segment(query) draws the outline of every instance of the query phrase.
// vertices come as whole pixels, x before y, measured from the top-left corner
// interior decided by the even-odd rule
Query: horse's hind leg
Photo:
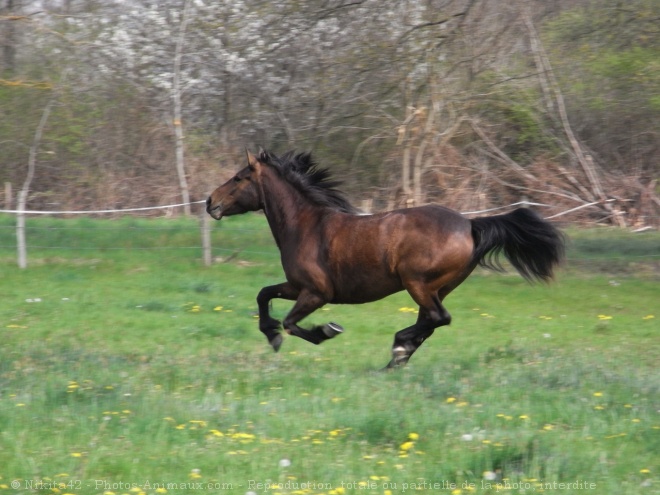
[[[390,368],[405,365],[413,354],[423,343],[428,338],[434,333],[435,328],[440,326],[447,325],[451,322],[451,316],[441,303],[439,299],[435,295],[430,311],[425,307],[420,306],[417,322],[412,326],[406,328],[396,333],[392,349],[392,359],[385,368]]]

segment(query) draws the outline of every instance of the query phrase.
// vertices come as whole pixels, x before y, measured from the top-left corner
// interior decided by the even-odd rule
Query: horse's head
[[[247,151],[248,166],[239,171],[236,175],[213,191],[206,201],[206,210],[214,219],[219,220],[224,216],[229,216],[257,210],[263,208],[263,203],[261,197],[261,187],[259,183],[261,170],[261,164],[258,158]]]

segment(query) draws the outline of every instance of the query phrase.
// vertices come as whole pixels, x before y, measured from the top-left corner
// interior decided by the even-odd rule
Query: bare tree
[[[55,101],[54,95],[44,108],[41,118],[37,126],[33,140],[29,150],[26,178],[21,189],[18,194],[17,205],[17,223],[16,227],[18,258],[18,266],[23,269],[27,267],[27,253],[25,233],[25,213],[30,187],[35,174],[37,155],[41,141],[44,129],[50,115],[51,109]]]
[[[14,0],[6,0],[4,7],[0,9],[0,42],[2,46],[2,55],[0,69],[0,73],[4,72],[11,75],[15,71],[16,47],[17,42],[16,35],[16,21],[20,18],[14,10],[15,8]]]
[[[173,123],[176,139],[176,167],[182,199],[184,204],[183,208],[186,215],[191,215],[190,196],[188,182],[186,176],[184,153],[184,135],[182,121],[183,117],[182,108],[181,66],[187,26],[189,22],[191,0],[186,0],[183,10],[179,28],[179,32],[175,51],[173,75],[172,87]]]

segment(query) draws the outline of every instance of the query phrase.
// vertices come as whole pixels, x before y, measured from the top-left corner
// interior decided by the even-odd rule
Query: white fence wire
[[[83,215],[106,214],[118,214],[171,209],[182,207],[189,205],[201,204],[205,202],[204,200],[194,202],[174,204],[158,206],[117,209],[91,210],[68,210],[54,211],[32,210],[14,210],[0,209],[0,213],[10,214],[37,215]],[[526,207],[533,206],[549,208],[553,208],[556,206],[547,204],[525,201],[521,201],[512,204],[480,210],[468,211],[460,212],[465,215],[473,215],[489,213],[519,206]],[[578,206],[547,217],[545,219],[553,219],[582,209],[600,204],[602,201],[596,201]]]
[[[235,249],[223,247],[212,247],[210,233],[210,217],[202,213],[200,222],[201,242],[195,245],[183,246],[164,246],[132,247],[131,250],[201,250],[204,263],[209,266],[213,261],[212,251],[219,252],[231,257],[238,252],[247,255],[278,255],[275,251],[269,252],[246,249]],[[4,209],[0,210],[0,214],[10,214],[18,216],[50,216],[112,214],[119,215],[123,214],[159,210],[166,210],[205,203],[203,200],[194,202],[165,205],[116,209],[90,210],[58,210],[54,211],[32,210],[16,210]],[[461,212],[462,214],[470,216],[487,214],[518,207],[528,207],[557,208],[557,206],[527,201],[519,201],[519,202],[487,209]],[[100,250],[94,246],[87,247],[77,246],[49,246],[30,244],[28,248],[37,250],[62,249],[69,250],[86,251]],[[549,220],[556,219],[573,212],[600,204],[600,201],[585,204],[544,217]],[[236,235],[253,232],[253,230],[247,229],[225,228],[224,232]],[[128,249],[125,247],[119,247],[105,246],[101,249],[107,251]],[[16,243],[9,245],[0,245],[0,249],[16,249]],[[164,228],[140,227],[139,230],[168,230]],[[77,227],[44,227],[52,230],[58,228],[64,230],[73,229]],[[8,225],[3,228],[9,229],[15,227]],[[107,230],[115,229],[118,227],[108,227]]]
[[[171,209],[179,207],[183,207],[189,205],[204,203],[204,200],[194,202],[159,206],[117,209],[95,210],[79,210],[57,211],[24,210],[0,210],[0,213],[32,215],[85,215],[102,214],[127,213],[145,211],[162,210]]]

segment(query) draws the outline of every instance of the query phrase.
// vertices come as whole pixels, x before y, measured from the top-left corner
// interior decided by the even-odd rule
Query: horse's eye
[[[241,181],[242,180],[239,176],[235,176],[233,179],[233,181],[237,183]]]

